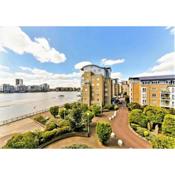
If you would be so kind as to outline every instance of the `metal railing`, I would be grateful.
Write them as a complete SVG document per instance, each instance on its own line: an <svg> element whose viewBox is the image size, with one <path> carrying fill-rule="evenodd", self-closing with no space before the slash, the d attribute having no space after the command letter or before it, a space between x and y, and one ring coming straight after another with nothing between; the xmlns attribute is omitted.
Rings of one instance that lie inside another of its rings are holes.
<svg viewBox="0 0 175 175"><path fill-rule="evenodd" d="M23 115L19 116L9 119L1 121L0 122L0 126L14 122L22 119L28 118L37 114L38 114L49 111L49 107L48 109L45 109L37 111Z"/></svg>

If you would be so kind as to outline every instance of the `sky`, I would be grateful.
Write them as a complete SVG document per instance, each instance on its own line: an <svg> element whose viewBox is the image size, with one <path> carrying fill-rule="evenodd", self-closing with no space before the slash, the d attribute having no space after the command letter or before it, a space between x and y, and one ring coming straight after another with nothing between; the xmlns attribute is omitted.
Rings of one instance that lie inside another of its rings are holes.
<svg viewBox="0 0 175 175"><path fill-rule="evenodd" d="M70 86L79 87L81 74L79 69L83 66L89 64L96 64L100 66L110 66L112 69L112 78L118 78L121 80L126 80L130 77L135 76L161 75L174 74L175 70L175 51L174 47L175 37L175 27L0 27L0 84L7 83L14 85L15 81L15 78L22 78L25 85L48 83L51 87Z"/></svg>

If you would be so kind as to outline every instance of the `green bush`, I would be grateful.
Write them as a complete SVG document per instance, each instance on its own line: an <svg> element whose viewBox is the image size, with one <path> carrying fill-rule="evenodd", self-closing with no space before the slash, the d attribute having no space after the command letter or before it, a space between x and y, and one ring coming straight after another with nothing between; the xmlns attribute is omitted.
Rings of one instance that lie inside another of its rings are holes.
<svg viewBox="0 0 175 175"><path fill-rule="evenodd" d="M51 119L48 121L47 121L45 130L48 131L50 131L58 127L57 126L57 125L55 120Z"/></svg>
<svg viewBox="0 0 175 175"><path fill-rule="evenodd" d="M144 137L148 136L150 132L146 129L141 127L137 127L136 132L143 137Z"/></svg>
<svg viewBox="0 0 175 175"><path fill-rule="evenodd" d="M90 110L95 114L93 115L97 116L101 114L101 106L96 104L95 104L91 106L90 105Z"/></svg>
<svg viewBox="0 0 175 175"><path fill-rule="evenodd" d="M41 115L38 116L35 116L33 119L42 124L45 125L45 124L47 120L45 119L46 118Z"/></svg>
<svg viewBox="0 0 175 175"><path fill-rule="evenodd" d="M71 109L71 104L67 103L65 105L64 103L64 108L68 109L66 110Z"/></svg>
<svg viewBox="0 0 175 175"><path fill-rule="evenodd" d="M154 124L162 124L163 120L165 115L168 114L168 110L165 109L160 107L152 106L146 106L143 111L144 114L147 115L149 121L150 121Z"/></svg>
<svg viewBox="0 0 175 175"><path fill-rule="evenodd" d="M148 120L146 115L141 112L143 111L139 109L135 109L131 111L129 115L129 122L132 123L138 124L142 127L147 128L147 126Z"/></svg>
<svg viewBox="0 0 175 175"><path fill-rule="evenodd" d="M129 103L128 106L129 110L140 109L142 109L141 105L135 102L131 102L133 103Z"/></svg>
<svg viewBox="0 0 175 175"><path fill-rule="evenodd" d="M65 118L70 121L71 126L72 130L77 131L81 131L84 126L82 122L82 118L83 114L82 110L79 108L73 108L70 112L68 116Z"/></svg>
<svg viewBox="0 0 175 175"><path fill-rule="evenodd" d="M57 129L54 129L50 131L45 131L41 132L40 141L42 143L44 143L50 140L55 137L57 133Z"/></svg>
<svg viewBox="0 0 175 175"><path fill-rule="evenodd" d="M4 147L5 148L37 148L39 145L39 140L38 135L32 132L28 132L21 134L17 134L11 137L13 138L9 139Z"/></svg>
<svg viewBox="0 0 175 175"><path fill-rule="evenodd" d="M59 110L59 116L63 119L69 114L69 110L65 108L63 108Z"/></svg>
<svg viewBox="0 0 175 175"><path fill-rule="evenodd" d="M87 112L83 113L82 122L86 125L89 123L87 122L91 123L93 118L94 118L94 113L91 111L85 111Z"/></svg>
<svg viewBox="0 0 175 175"><path fill-rule="evenodd" d="M58 127L60 128L65 127L65 126L70 128L71 130L71 125L69 120L61 119L58 121Z"/></svg>
<svg viewBox="0 0 175 175"><path fill-rule="evenodd" d="M84 144L74 144L72 145L64 147L67 149L83 149L90 148L90 147Z"/></svg>
<svg viewBox="0 0 175 175"><path fill-rule="evenodd" d="M164 149L164 148L171 149L175 148L175 138L163 135L157 135L153 137L151 141L152 145L153 148L157 148Z"/></svg>
<svg viewBox="0 0 175 175"><path fill-rule="evenodd" d="M175 115L167 114L164 119L163 123L162 124L162 132L167 135L174 137L175 137Z"/></svg>
<svg viewBox="0 0 175 175"><path fill-rule="evenodd" d="M116 104L114 107L114 110L118 110L119 108Z"/></svg>
<svg viewBox="0 0 175 175"><path fill-rule="evenodd" d="M112 130L111 126L109 122L105 122L101 121L97 123L96 128L96 132L99 139L102 144L106 144L109 139L112 132Z"/></svg>
<svg viewBox="0 0 175 175"><path fill-rule="evenodd" d="M114 106L115 107L113 104L109 104L107 105L106 105L102 108L105 109L110 110L114 110Z"/></svg>
<svg viewBox="0 0 175 175"><path fill-rule="evenodd" d="M50 112L55 118L57 116L59 111L59 107L57 106L53 106L55 107L50 107L49 112L50 110Z"/></svg>

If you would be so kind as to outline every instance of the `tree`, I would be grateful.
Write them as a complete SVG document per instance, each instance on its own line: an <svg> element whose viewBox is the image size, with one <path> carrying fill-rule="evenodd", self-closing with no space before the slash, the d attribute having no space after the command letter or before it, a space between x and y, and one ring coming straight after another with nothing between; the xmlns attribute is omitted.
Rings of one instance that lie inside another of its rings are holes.
<svg viewBox="0 0 175 175"><path fill-rule="evenodd" d="M50 107L49 112L50 110L50 112L55 118L58 114L59 108L58 106L53 106L55 107Z"/></svg>
<svg viewBox="0 0 175 175"><path fill-rule="evenodd" d="M109 139L112 132L112 130L111 126L109 122L100 121L99 123L98 121L96 128L96 132L100 141L102 144L106 144Z"/></svg>
<svg viewBox="0 0 175 175"><path fill-rule="evenodd" d="M162 124L162 132L167 135L174 137L175 137L175 115L167 114L164 119L163 123Z"/></svg>
<svg viewBox="0 0 175 175"><path fill-rule="evenodd" d="M147 116L149 121L150 121L154 124L158 124L161 125L164 119L164 116L169 113L168 112L166 109L160 107L152 106L146 106L143 111L143 113Z"/></svg>
<svg viewBox="0 0 175 175"><path fill-rule="evenodd" d="M100 114L101 114L101 106L100 106L96 104L95 104L91 106L90 105L90 109L94 114L96 116Z"/></svg>
<svg viewBox="0 0 175 175"><path fill-rule="evenodd" d="M8 140L6 146L5 144L4 148L37 148L39 145L39 139L36 133L31 132L27 132L22 134L17 134L13 136L12 137L12 138Z"/></svg>
<svg viewBox="0 0 175 175"><path fill-rule="evenodd" d="M135 109L131 111L129 115L129 122L132 123L138 124L142 127L147 128L147 126L148 120L146 115L141 112L143 111L139 109Z"/></svg>
<svg viewBox="0 0 175 175"><path fill-rule="evenodd" d="M66 118L67 119L70 121L71 126L72 130L77 131L81 130L83 126L82 123L82 114L83 114L81 109L79 108L73 108L70 112Z"/></svg>

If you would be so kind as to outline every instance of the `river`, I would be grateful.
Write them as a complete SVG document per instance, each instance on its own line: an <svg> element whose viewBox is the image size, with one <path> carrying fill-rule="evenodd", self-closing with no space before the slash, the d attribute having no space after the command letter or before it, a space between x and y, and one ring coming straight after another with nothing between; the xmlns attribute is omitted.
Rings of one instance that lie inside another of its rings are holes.
<svg viewBox="0 0 175 175"><path fill-rule="evenodd" d="M69 103L77 101L81 98L76 96L81 93L77 92L42 92L40 93L22 93L0 94L0 122L6 120L15 118L19 116L25 115L30 113L35 112L46 109L52 106L58 105L62 105L66 103Z"/></svg>

